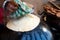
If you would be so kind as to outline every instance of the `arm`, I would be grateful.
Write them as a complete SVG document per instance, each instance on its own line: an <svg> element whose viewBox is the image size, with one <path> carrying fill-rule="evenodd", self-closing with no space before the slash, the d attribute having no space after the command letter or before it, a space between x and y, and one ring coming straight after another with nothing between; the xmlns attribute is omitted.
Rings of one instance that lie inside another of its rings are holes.
<svg viewBox="0 0 60 40"><path fill-rule="evenodd" d="M13 0L4 0L3 2L1 1L1 2L0 1L1 5L0 5L0 8L4 8L5 9L5 12L7 10L8 12L12 12L16 10L18 5L19 5L15 3ZM2 2L2 3L1 3ZM5 8L6 8L6 9Z"/></svg>

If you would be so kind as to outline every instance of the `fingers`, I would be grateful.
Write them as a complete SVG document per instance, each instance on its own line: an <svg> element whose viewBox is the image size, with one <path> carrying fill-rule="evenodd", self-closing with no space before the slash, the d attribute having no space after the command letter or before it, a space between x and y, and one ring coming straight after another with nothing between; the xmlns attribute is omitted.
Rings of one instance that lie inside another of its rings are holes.
<svg viewBox="0 0 60 40"><path fill-rule="evenodd" d="M14 11L15 10L13 10L9 7L7 7L7 11L11 13Z"/></svg>
<svg viewBox="0 0 60 40"><path fill-rule="evenodd" d="M48 5L46 6L44 6L44 10L45 8L47 12L53 15L55 15L60 18L60 10L57 9Z"/></svg>
<svg viewBox="0 0 60 40"><path fill-rule="evenodd" d="M9 8L14 11L18 8L13 5L9 4Z"/></svg>
<svg viewBox="0 0 60 40"><path fill-rule="evenodd" d="M10 13L11 13L17 10L18 7L16 3L14 5L14 2L9 2L6 8Z"/></svg>
<svg viewBox="0 0 60 40"><path fill-rule="evenodd" d="M55 12L54 8L49 5L47 5L43 8L45 8L47 12L53 15L55 15L56 11Z"/></svg>
<svg viewBox="0 0 60 40"><path fill-rule="evenodd" d="M60 12L57 12L56 16L60 18Z"/></svg>

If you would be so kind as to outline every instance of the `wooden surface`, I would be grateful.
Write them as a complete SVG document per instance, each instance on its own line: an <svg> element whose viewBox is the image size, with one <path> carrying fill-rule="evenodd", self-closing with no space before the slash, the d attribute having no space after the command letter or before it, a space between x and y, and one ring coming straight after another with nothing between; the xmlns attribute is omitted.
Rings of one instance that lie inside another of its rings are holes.
<svg viewBox="0 0 60 40"><path fill-rule="evenodd" d="M27 2L31 4L33 4L33 5L35 9L35 11L37 11L38 13L38 11L43 9L42 6L44 4L48 2L49 1L55 1L53 0L21 0Z"/></svg>

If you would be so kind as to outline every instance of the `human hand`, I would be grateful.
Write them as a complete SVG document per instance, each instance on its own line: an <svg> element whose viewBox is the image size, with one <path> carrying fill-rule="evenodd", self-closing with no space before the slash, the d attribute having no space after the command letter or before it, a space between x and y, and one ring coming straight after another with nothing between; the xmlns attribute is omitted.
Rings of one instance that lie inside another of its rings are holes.
<svg viewBox="0 0 60 40"><path fill-rule="evenodd" d="M53 15L57 15L55 16L60 17L60 10L53 7L49 5L45 5L47 6L44 6L44 9L49 13Z"/></svg>
<svg viewBox="0 0 60 40"><path fill-rule="evenodd" d="M6 7L7 12L11 13L15 11L18 7L18 3L17 5L14 1L8 1L8 4L7 2L5 9Z"/></svg>

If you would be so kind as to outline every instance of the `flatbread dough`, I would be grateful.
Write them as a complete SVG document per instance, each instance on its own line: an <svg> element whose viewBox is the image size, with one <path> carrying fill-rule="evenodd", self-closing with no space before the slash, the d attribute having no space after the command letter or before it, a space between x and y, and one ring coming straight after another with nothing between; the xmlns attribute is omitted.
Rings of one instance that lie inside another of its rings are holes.
<svg viewBox="0 0 60 40"><path fill-rule="evenodd" d="M40 22L40 18L35 15L31 14L28 14L23 17L17 20L9 20L9 22L7 24L7 28L8 28L14 31L18 31L23 32L30 31L34 29L38 26Z"/></svg>

